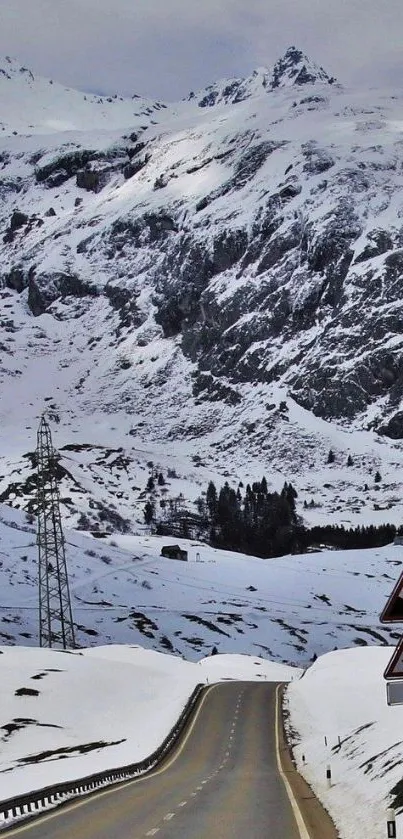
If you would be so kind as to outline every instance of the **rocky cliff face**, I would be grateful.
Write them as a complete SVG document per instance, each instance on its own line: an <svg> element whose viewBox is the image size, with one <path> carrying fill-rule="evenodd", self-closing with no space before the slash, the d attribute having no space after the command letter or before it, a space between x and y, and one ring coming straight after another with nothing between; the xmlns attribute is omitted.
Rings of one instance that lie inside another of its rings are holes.
<svg viewBox="0 0 403 839"><path fill-rule="evenodd" d="M293 47L271 70L261 69L247 79L222 82L174 106L143 108L126 129L29 135L29 131L0 135L2 354L1 384L5 397L1 408L3 428L15 429L16 416L22 430L49 403L66 428L97 412L100 423L112 413L120 413L119 434L136 441L183 446L225 474L230 457L234 478L242 476L252 462L302 474L304 461L319 473L328 444L348 448L348 431L372 431L371 443L358 446L361 471L356 483L382 460L382 441L403 439L402 273L403 269L401 95L347 91ZM4 467L3 486L9 486L10 459ZM400 458L400 449L391 445L390 463ZM34 357L37 386L31 393ZM23 411L16 408L18 398L25 402Z"/></svg>

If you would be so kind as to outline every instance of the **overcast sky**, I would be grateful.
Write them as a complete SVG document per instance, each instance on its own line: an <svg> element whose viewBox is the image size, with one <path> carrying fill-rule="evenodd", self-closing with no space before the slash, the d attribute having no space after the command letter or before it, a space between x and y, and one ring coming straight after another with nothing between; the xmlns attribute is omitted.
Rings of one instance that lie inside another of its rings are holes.
<svg viewBox="0 0 403 839"><path fill-rule="evenodd" d="M0 56L12 55L37 73L85 90L130 95L135 92L158 99L177 99L220 78L248 74L257 66L270 65L293 43L346 85L379 86L393 84L401 88L403 80L403 0L0 0Z"/></svg>

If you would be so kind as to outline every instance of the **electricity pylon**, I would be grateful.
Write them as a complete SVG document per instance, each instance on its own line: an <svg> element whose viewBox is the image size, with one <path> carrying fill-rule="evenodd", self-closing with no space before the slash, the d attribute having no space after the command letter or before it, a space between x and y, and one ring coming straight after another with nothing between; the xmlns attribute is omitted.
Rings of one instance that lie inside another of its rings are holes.
<svg viewBox="0 0 403 839"><path fill-rule="evenodd" d="M53 448L50 428L44 416L42 416L37 435L37 534L39 577L39 639L41 647L75 648L75 639L65 553L65 543L61 524L60 499L57 478L58 455Z"/></svg>

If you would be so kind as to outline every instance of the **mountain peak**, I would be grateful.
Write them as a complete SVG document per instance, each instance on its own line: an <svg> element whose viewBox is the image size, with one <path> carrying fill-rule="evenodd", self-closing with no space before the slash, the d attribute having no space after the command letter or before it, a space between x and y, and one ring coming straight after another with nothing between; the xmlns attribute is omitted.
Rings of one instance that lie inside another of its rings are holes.
<svg viewBox="0 0 403 839"><path fill-rule="evenodd" d="M273 68L270 88L275 89L279 87L286 87L296 85L311 84L318 82L333 84L337 81L334 77L330 77L322 67L309 59L302 51L293 46L287 49L285 53L275 64Z"/></svg>
<svg viewBox="0 0 403 839"><path fill-rule="evenodd" d="M333 77L329 76L323 68L311 60L300 50L291 45L271 69L261 67L257 68L249 77L243 78L224 79L209 86L196 94L192 92L188 99L197 101L199 107L211 107L218 104L236 104L253 96L283 88L319 83L324 84L335 84L337 80Z"/></svg>

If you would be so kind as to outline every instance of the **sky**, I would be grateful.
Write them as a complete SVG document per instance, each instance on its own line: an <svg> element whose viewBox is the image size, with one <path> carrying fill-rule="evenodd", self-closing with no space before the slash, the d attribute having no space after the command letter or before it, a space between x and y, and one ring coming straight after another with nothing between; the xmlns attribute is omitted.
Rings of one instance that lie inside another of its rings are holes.
<svg viewBox="0 0 403 839"><path fill-rule="evenodd" d="M131 95L136 93L156 99L176 100L223 77L246 76L257 66L271 66L290 44L297 46L345 85L378 86L400 85L403 78L403 0L0 0L0 56L9 55L17 58L36 73L84 90L113 94Z"/></svg>

